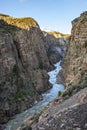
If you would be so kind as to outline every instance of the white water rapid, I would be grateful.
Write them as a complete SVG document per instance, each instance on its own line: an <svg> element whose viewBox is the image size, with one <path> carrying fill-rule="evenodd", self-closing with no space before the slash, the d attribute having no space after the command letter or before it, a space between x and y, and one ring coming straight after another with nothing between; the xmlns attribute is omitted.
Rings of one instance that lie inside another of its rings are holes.
<svg viewBox="0 0 87 130"><path fill-rule="evenodd" d="M48 72L48 74L50 77L50 79L49 80L52 85L52 88L43 94L42 93L43 100L40 101L31 108L15 116L16 117L8 122L5 130L15 130L23 124L24 120L30 116L32 116L36 113L37 113L43 109L45 107L58 96L58 92L61 91L65 90L64 89L64 86L61 84L57 84L56 81L56 77L60 70L62 69L60 65L60 62L59 62L55 64L54 63L55 69L55 70Z"/></svg>

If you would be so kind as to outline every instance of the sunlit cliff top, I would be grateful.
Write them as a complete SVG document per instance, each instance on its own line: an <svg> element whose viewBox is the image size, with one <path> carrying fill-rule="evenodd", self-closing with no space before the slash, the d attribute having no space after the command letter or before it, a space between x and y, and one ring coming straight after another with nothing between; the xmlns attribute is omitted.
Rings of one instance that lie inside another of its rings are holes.
<svg viewBox="0 0 87 130"><path fill-rule="evenodd" d="M16 26L20 28L28 30L30 27L37 27L38 29L39 26L37 22L32 18L31 17L19 18L15 18L8 16L10 15L0 14L0 20L2 20L9 24L9 25Z"/></svg>

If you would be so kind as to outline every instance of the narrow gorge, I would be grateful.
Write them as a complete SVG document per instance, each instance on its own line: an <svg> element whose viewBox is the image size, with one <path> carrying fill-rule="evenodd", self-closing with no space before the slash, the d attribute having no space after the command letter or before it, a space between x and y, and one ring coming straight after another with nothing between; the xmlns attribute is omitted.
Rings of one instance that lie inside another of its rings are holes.
<svg viewBox="0 0 87 130"><path fill-rule="evenodd" d="M63 70L63 75L65 80L65 84L66 88L64 92L60 94L60 97L55 100L51 103L47 109L43 111L38 120L38 123L32 125L32 129L35 130L87 130L87 11L81 14L80 17L77 18L72 21L72 28L71 35L67 40L67 47L65 56L62 64Z"/></svg>
<svg viewBox="0 0 87 130"><path fill-rule="evenodd" d="M14 18L7 15L0 14L0 130L87 130L87 11L84 12L77 18L72 21L72 26L71 35L66 34L62 34L58 32L46 32L45 30L41 30L38 24L34 19L30 18ZM65 85L65 90L63 89Z"/></svg>
<svg viewBox="0 0 87 130"><path fill-rule="evenodd" d="M0 129L4 129L1 127L10 120L17 114L26 110L31 107L37 102L41 100L41 94L52 87L52 85L49 81L49 76L47 72L52 70L55 68L53 64L61 60L65 52L66 48L66 35L60 34L64 36L59 37L59 33L53 31L53 34L48 34L48 32L41 31L41 30L38 24L34 19L30 18L14 18L7 15L1 14L0 15L0 125ZM55 34L56 33L56 37L52 35Z"/></svg>
<svg viewBox="0 0 87 130"><path fill-rule="evenodd" d="M60 62L59 62L55 64L54 63L55 69L49 72L48 73L48 74L50 78L49 77L49 81L52 85L52 88L44 93L42 95L42 100L37 103L37 102L31 107L33 108L28 109L20 114L16 115L13 120L9 121L6 126L6 130L12 130L21 129L25 129L22 127L26 127L26 124L30 125L31 124L35 121L44 109L44 108L48 106L50 102L51 102L56 98L58 97L58 93L63 91L64 89L64 85L60 84L57 84L56 81L56 77L61 69L62 69L60 65L62 63Z"/></svg>

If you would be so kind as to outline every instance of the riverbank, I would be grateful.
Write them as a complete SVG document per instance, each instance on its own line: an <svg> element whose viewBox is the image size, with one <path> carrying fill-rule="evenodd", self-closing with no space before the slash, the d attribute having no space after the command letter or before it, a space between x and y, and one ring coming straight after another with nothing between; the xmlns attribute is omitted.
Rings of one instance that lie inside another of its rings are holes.
<svg viewBox="0 0 87 130"><path fill-rule="evenodd" d="M67 42L67 48L66 53L64 57L62 66L63 68L63 73L65 81L66 87L65 91L61 94L60 98L57 99L49 105L49 107L43 111L43 112L40 116L37 123L33 125L32 126L32 130L87 130L87 11L85 11L77 18L72 21L72 26L71 35Z"/></svg>
<svg viewBox="0 0 87 130"><path fill-rule="evenodd" d="M38 122L36 122L36 123L32 125L32 130L87 130L87 88L85 88L81 90L72 96L65 100L63 100L60 96L60 99L56 100L57 101L51 103L48 108L47 107L39 117Z"/></svg>
<svg viewBox="0 0 87 130"><path fill-rule="evenodd" d="M50 76L49 80L50 82L53 86L52 88L43 94L42 93L43 100L37 103L31 108L27 110L22 113L15 116L13 120L11 120L7 123L6 128L5 130L15 130L21 126L24 122L24 121L30 117L32 117L37 113L41 111L43 109L52 101L58 96L58 92L61 91L65 90L64 89L64 86L61 84L57 84L56 81L56 77L61 69L62 69L60 65L60 62L59 62L55 64L54 63L55 68L56 69L49 72L48 73L49 77Z"/></svg>

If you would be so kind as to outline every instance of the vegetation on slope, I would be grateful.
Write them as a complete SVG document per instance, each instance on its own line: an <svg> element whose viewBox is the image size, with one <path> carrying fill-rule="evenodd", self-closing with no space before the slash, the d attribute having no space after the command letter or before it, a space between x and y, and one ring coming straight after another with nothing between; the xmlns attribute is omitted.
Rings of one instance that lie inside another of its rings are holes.
<svg viewBox="0 0 87 130"><path fill-rule="evenodd" d="M71 35L69 34L65 34L58 32L54 31L52 32L48 32L48 34L50 34L54 36L55 38L62 37L67 37Z"/></svg>
<svg viewBox="0 0 87 130"><path fill-rule="evenodd" d="M77 21L83 22L87 21L87 11L83 12L80 16L80 17L75 18L72 22L79 22Z"/></svg>
<svg viewBox="0 0 87 130"><path fill-rule="evenodd" d="M16 26L23 29L29 30L30 27L37 27L38 29L39 26L37 22L32 18L28 17L24 18L14 18L7 15L1 14L0 15L0 20L2 20L6 22L8 24L14 26Z"/></svg>
<svg viewBox="0 0 87 130"><path fill-rule="evenodd" d="M87 87L87 75L83 77L78 84L74 84L67 87L64 92L60 92L58 95L58 96L62 96L65 100L66 99L75 94L82 89L86 87Z"/></svg>
<svg viewBox="0 0 87 130"><path fill-rule="evenodd" d="M50 35L51 35L56 38L62 38L60 37L66 38L70 36L70 34L65 34L58 32L54 31L50 32L42 31L44 32Z"/></svg>

